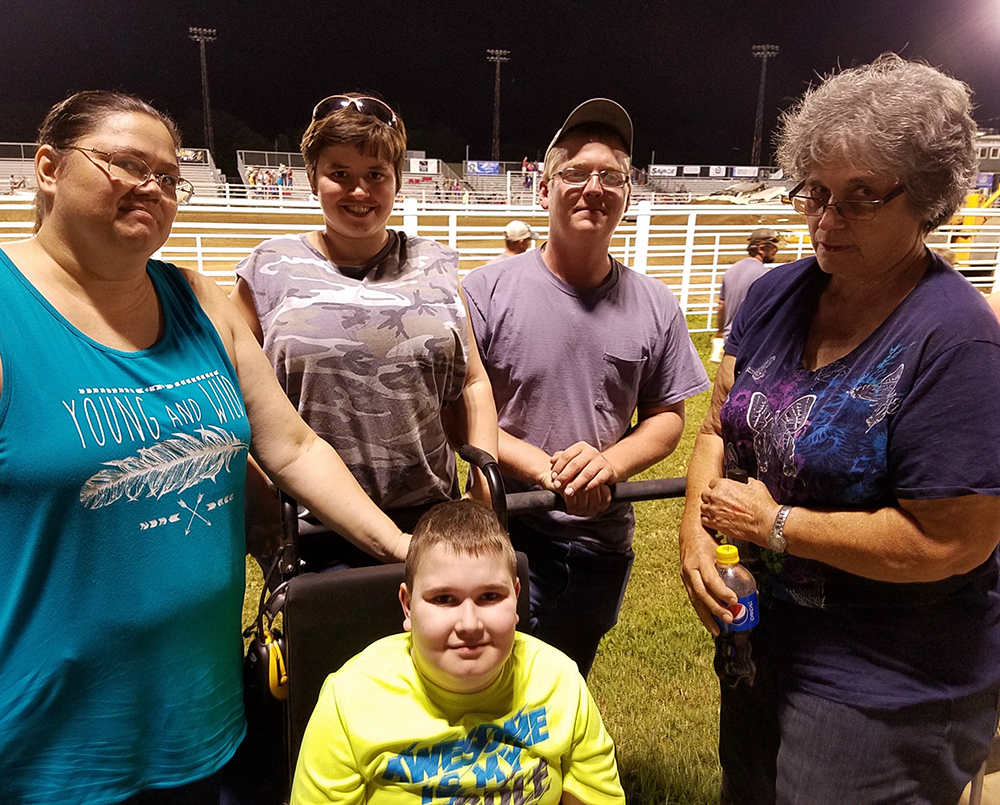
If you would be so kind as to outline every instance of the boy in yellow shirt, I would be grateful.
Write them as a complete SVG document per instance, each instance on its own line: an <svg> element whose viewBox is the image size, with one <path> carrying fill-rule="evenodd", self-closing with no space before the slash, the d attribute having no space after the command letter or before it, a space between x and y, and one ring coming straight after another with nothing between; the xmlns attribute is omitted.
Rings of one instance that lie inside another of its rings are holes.
<svg viewBox="0 0 1000 805"><path fill-rule="evenodd" d="M292 790L291 805L330 803L506 805L573 803L620 805L624 803L612 742L574 661L541 641L516 631L518 583L514 550L492 511L478 502L463 500L440 504L423 516L413 532L400 593L406 632L377 641L327 678L303 739Z"/></svg>

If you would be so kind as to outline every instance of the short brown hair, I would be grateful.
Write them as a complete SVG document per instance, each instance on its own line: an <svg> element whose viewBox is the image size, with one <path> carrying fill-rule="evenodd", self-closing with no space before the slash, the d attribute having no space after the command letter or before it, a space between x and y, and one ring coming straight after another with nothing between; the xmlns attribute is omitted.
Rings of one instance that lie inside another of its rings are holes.
<svg viewBox="0 0 1000 805"><path fill-rule="evenodd" d="M507 534L500 524L494 511L482 503L469 499L443 502L433 507L421 517L414 529L405 562L404 581L408 589L412 591L416 573L421 561L428 550L437 545L444 545L456 554L477 557L492 554L500 556L509 569L513 581L517 579L517 561L513 547Z"/></svg>
<svg viewBox="0 0 1000 805"><path fill-rule="evenodd" d="M311 188L315 193L316 187L316 168L321 153L326 147L334 145L352 145L361 153L383 159L394 167L397 192L401 186L407 141L405 127L401 117L397 112L394 125L390 126L373 117L361 113L352 104L318 120L312 121L303 136L300 147ZM359 93L345 93L345 97L369 97Z"/></svg>
<svg viewBox="0 0 1000 805"><path fill-rule="evenodd" d="M39 146L48 145L59 151L77 143L82 138L93 131L105 120L113 115L125 113L144 114L157 120L165 126L177 150L181 148L181 137L176 124L170 116L158 110L144 100L124 93L101 90L78 92L53 106L47 114L40 127L37 141ZM45 195L38 189L35 196L35 232L39 230L46 211Z"/></svg>

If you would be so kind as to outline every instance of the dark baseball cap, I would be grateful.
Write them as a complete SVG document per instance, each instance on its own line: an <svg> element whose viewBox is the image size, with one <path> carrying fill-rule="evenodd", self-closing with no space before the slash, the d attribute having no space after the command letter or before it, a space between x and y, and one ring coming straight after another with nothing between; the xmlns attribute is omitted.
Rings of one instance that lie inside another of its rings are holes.
<svg viewBox="0 0 1000 805"><path fill-rule="evenodd" d="M633 142L633 128L631 120L625 109L615 101L604 98L593 98L582 103L571 112L548 146L546 153L564 136L573 128L586 123L595 123L604 125L609 127L617 133L627 147L626 152L631 159Z"/></svg>

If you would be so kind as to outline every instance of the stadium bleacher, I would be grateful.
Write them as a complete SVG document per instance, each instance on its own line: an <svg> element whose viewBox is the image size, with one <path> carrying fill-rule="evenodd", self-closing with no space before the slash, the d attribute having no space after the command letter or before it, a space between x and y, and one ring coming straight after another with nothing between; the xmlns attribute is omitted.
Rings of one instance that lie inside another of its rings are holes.
<svg viewBox="0 0 1000 805"><path fill-rule="evenodd" d="M18 184L24 179L24 188L21 192L34 192L34 155L37 145L30 143L0 143L0 193L11 194L10 177L13 176ZM224 194L220 175L210 154L203 149L186 149L183 153L194 155L190 160L182 158L181 174L195 185L195 195L200 198L215 197Z"/></svg>
<svg viewBox="0 0 1000 805"><path fill-rule="evenodd" d="M19 188L15 192L34 192L34 169L33 158L36 148L35 144L9 143L0 143L0 193L10 195L16 190L12 189L11 176L14 186L23 184L23 188Z"/></svg>

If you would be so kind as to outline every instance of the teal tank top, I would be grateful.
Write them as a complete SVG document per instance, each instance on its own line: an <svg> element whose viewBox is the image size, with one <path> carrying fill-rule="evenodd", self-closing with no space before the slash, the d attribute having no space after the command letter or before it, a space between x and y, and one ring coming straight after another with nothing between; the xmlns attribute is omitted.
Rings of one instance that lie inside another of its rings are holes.
<svg viewBox="0 0 1000 805"><path fill-rule="evenodd" d="M98 805L120 801L146 787L180 785L212 774L232 756L245 730L241 689L241 609L245 582L243 496L250 431L236 374L217 333L177 267L152 260L146 264L164 315L163 336L150 349L125 353L99 344L79 331L45 300L0 249L0 355L4 382L0 396L0 692L0 802L10 805L49 803Z"/></svg>

